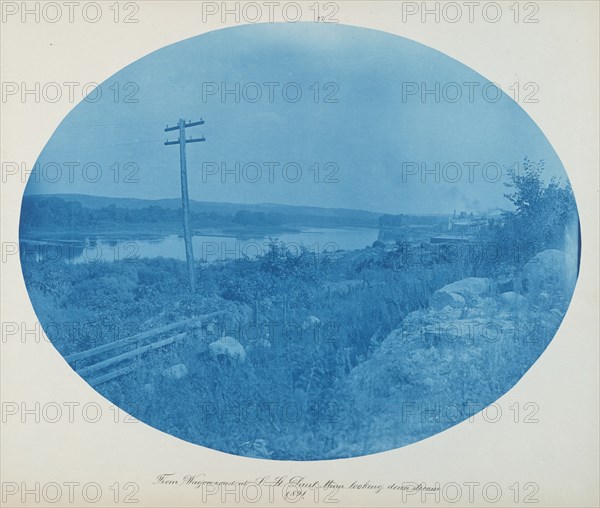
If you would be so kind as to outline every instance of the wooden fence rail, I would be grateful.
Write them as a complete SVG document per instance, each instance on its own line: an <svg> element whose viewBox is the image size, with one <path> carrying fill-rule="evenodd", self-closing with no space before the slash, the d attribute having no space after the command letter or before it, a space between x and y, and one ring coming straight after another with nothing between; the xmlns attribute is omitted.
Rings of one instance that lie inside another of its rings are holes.
<svg viewBox="0 0 600 508"><path fill-rule="evenodd" d="M66 361L70 363L95 356L144 339L153 337L172 330L223 315L226 311L219 311L166 325L144 332L100 346L84 351L72 354L65 357Z"/></svg>
<svg viewBox="0 0 600 508"><path fill-rule="evenodd" d="M187 336L187 333L182 333L177 335L167 338L119 355L83 368L76 370L79 375L84 376L88 374L111 366L126 360L138 358L144 353L173 343Z"/></svg>
<svg viewBox="0 0 600 508"><path fill-rule="evenodd" d="M224 315L227 311L219 311L211 313L166 325L100 346L66 356L67 362L73 366L78 374L83 376L110 368L128 360L138 359L137 363L100 375L88 381L93 387L100 384L135 371L143 354L180 341L187 336L187 332L180 333L140 347L140 341L158 336L168 332L215 318ZM111 357L81 368L77 368L77 364L83 360L90 359L132 344L138 344L137 348Z"/></svg>

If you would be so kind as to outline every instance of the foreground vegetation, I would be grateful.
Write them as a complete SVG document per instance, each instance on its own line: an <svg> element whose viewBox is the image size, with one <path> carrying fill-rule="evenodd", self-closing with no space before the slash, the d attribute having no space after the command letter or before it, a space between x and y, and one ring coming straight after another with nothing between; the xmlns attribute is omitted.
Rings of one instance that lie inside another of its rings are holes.
<svg viewBox="0 0 600 508"><path fill-rule="evenodd" d="M543 186L540 169L532 167L523 176L513 175L510 197L516 210L482 233L479 242L459 250L454 246L410 245L400 241L391 247L377 243L369 249L318 255L309 251L292 252L276 240L261 258L197 265L198 291L193 295L188 292L185 262L162 258L80 264L23 259L23 272L34 308L56 347L63 355L84 350L148 329L217 310L228 310L226 320L189 331L187 340L147 357L136 373L98 386L101 393L136 417L164 431L193 442L237 454L295 460L347 456L411 442L446 428L482 408L512 386L545 348L559 324L549 323L546 314L553 308L564 315L569 298L545 306L535 305L524 315L513 309L501 319L539 324L529 346L507 339L488 345L458 342L450 348L425 340L412 340L410 344L389 340L409 320L499 319L500 308L493 298L475 298L462 309L449 314L432 313L427 310L432 293L449 283L468 277L484 277L497 281L514 277L534 254L548 248L563 248L564 229L577 218L571 189L555 181ZM467 412L450 421L398 420L402 403L419 401L444 402L475 402ZM244 363L209 356L206 345L224 334L235 337L249 353ZM187 366L190 375L178 380L161 378L163 368L181 363ZM453 372L442 368L454 364Z"/></svg>

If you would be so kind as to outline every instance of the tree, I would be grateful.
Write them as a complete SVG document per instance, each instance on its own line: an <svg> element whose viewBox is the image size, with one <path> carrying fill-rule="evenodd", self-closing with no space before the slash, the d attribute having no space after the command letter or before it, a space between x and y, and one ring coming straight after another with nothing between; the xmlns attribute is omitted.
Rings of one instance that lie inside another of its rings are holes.
<svg viewBox="0 0 600 508"><path fill-rule="evenodd" d="M553 248L563 249L566 228L576 223L578 219L576 203L570 184L553 177L546 186L542 178L545 167L542 160L536 165L525 156L522 175L513 169L509 170L509 181L504 184L512 191L504 195L514 204L515 210L505 216L506 224L509 234L508 241L523 240L535 243L538 250Z"/></svg>

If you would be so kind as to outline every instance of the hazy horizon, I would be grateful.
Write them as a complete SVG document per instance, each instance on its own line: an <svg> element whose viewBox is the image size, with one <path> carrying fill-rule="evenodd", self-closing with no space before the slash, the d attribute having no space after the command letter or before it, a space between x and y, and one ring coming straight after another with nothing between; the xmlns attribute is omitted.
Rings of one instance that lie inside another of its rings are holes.
<svg viewBox="0 0 600 508"><path fill-rule="evenodd" d="M455 211L458 213L464 212L469 213L473 210L465 210L461 209L430 212L426 213L400 212L393 214L372 209L341 207L328 207L317 205L300 205L284 203L270 202L261 202L247 203L224 201L217 201L190 199L191 202L217 204L223 205L260 206L275 206L288 207L311 208L317 208L329 210L343 210L385 215L408 215L431 216L447 216ZM174 200L181 201L181 196L176 196L157 198L143 198L127 196L110 196L75 193L28 193L25 197L41 196L56 197L60 198L66 196L77 197L82 196L88 198L105 199L110 200L115 199L124 200L155 201ZM490 215L494 212L508 211L508 209L495 208L482 212L477 212L482 215Z"/></svg>

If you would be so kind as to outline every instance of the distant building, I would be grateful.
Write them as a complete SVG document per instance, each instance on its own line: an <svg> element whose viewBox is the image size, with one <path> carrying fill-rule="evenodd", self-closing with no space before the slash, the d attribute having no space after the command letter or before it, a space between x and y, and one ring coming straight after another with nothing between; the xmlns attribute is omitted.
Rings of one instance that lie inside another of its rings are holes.
<svg viewBox="0 0 600 508"><path fill-rule="evenodd" d="M448 217L447 226L447 232L452 234L443 234L434 236L430 238L430 243L467 243L473 240L474 236L483 228L489 224L489 220L484 217L476 216L472 213L460 212L457 218L456 209L452 216Z"/></svg>
<svg viewBox="0 0 600 508"><path fill-rule="evenodd" d="M478 232L484 227L488 225L488 219L484 217L477 217L472 213L468 215L466 212L461 212L458 218L456 216L456 210L452 217L448 217L448 231L452 231L453 235L473 235Z"/></svg>

